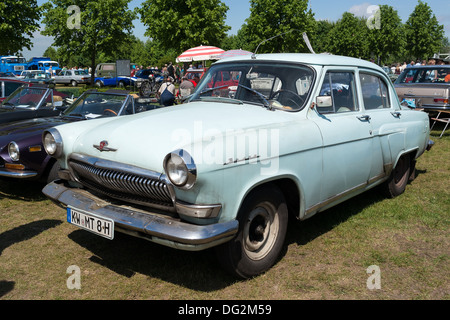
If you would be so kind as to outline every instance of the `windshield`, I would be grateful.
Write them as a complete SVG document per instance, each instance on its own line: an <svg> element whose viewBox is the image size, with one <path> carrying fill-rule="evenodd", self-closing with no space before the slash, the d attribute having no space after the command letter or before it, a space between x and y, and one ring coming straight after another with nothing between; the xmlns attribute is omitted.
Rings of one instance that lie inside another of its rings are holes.
<svg viewBox="0 0 450 320"><path fill-rule="evenodd" d="M50 75L46 73L42 72L43 73L27 73L24 78L27 79L49 79L50 77Z"/></svg>
<svg viewBox="0 0 450 320"><path fill-rule="evenodd" d="M3 102L1 106L7 108L22 108L33 109L37 108L40 102L45 95L46 97L46 102L51 105L51 95L48 94L48 89L44 88L28 87L21 87L15 91Z"/></svg>
<svg viewBox="0 0 450 320"><path fill-rule="evenodd" d="M72 104L69 108L64 111L63 116L70 116L86 118L86 119L104 116L116 116L122 114L129 114L133 113L133 105L130 99L125 107L121 110L128 95L124 95L90 92L92 93L85 93Z"/></svg>
<svg viewBox="0 0 450 320"><path fill-rule="evenodd" d="M258 62L251 61L239 63L220 63L213 65L202 79L196 88L194 93L189 101L200 100L217 101L258 104L262 105L269 108L275 108L290 111L295 111L300 110L304 107L311 89L314 76L312 69L303 65L271 62Z"/></svg>
<svg viewBox="0 0 450 320"><path fill-rule="evenodd" d="M445 68L437 66L433 68L409 68L405 69L403 73L398 78L395 83L399 84L408 83L450 83L450 68Z"/></svg>
<svg viewBox="0 0 450 320"><path fill-rule="evenodd" d="M59 64L55 62L51 62L49 63L44 63L44 67L51 67L49 66L55 67L59 67Z"/></svg>
<svg viewBox="0 0 450 320"><path fill-rule="evenodd" d="M10 57L5 59L6 63L11 64L22 63L26 63L25 58Z"/></svg>

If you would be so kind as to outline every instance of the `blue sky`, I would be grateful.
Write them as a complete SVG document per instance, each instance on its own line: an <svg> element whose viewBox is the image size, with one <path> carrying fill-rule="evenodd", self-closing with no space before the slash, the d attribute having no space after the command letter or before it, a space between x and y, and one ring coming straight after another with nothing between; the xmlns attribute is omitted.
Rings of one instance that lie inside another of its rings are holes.
<svg viewBox="0 0 450 320"><path fill-rule="evenodd" d="M403 0L389 1L381 0L310 0L309 5L315 15L315 19L336 21L347 11L359 16L369 16L368 9L370 5L380 5L387 4L393 7L398 13L403 22L407 20L419 1ZM246 0L222 0L229 8L227 15L226 24L231 27L229 34L236 34L250 14L250 1ZM446 36L450 38L450 0L423 0L430 6L439 22L444 25ZM36 32L34 36L34 45L31 51L25 50L23 53L24 57L28 59L34 56L41 56L47 47L52 46L52 39L49 37L45 37ZM143 41L147 40L144 36L145 28L139 20L134 20L134 34ZM143 0L132 0L129 8L133 8L142 4ZM47 1L45 0L38 0L39 5Z"/></svg>

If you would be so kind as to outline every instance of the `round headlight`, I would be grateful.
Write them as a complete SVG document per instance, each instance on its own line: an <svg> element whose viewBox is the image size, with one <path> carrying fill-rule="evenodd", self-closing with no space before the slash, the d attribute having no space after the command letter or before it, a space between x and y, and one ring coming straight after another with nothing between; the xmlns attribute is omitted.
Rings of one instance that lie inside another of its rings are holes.
<svg viewBox="0 0 450 320"><path fill-rule="evenodd" d="M62 151L62 140L60 135L58 131L53 128L49 130L44 132L43 135L43 144L44 148L47 153L48 154L53 157L59 157Z"/></svg>
<svg viewBox="0 0 450 320"><path fill-rule="evenodd" d="M172 183L176 186L182 188L187 189L191 188L194 184L196 180L196 168L194 163L190 155L186 151L182 150L177 150L170 153L165 157L163 165L167 176Z"/></svg>
<svg viewBox="0 0 450 320"><path fill-rule="evenodd" d="M8 152L11 159L11 160L15 161L19 161L20 157L20 151L18 145L13 141L9 143L8 148Z"/></svg>

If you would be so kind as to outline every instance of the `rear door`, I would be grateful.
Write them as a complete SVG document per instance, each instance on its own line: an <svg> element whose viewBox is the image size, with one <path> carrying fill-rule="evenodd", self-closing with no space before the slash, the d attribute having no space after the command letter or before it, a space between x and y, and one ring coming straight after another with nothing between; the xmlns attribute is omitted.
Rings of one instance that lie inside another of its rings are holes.
<svg viewBox="0 0 450 320"><path fill-rule="evenodd" d="M370 182L373 182L389 174L398 154L405 149L405 130L403 129L402 120L405 116L400 109L396 110L395 108L398 104L396 94L385 77L377 72L368 70L360 70L359 77L361 85L362 99L362 103L366 114L370 116L370 120L372 127L374 140L373 149L374 156L372 160Z"/></svg>

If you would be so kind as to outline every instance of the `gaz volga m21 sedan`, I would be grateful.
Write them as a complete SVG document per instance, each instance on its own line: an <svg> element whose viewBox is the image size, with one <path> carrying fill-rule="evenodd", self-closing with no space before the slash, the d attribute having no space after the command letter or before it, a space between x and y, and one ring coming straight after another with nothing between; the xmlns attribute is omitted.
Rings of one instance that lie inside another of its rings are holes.
<svg viewBox="0 0 450 320"><path fill-rule="evenodd" d="M372 63L352 58L320 54L260 54L223 59L212 65L187 103L142 114L63 125L44 131L43 140L46 151L59 161L59 179L44 186L43 193L67 210L68 222L112 240L115 232L122 232L179 249L198 250L215 247L222 266L241 278L248 278L261 274L273 266L283 248L289 214L303 220L382 183L389 196L400 195L414 176L416 159L433 145L429 138L429 120L426 113L402 107L391 82L382 69Z"/></svg>

